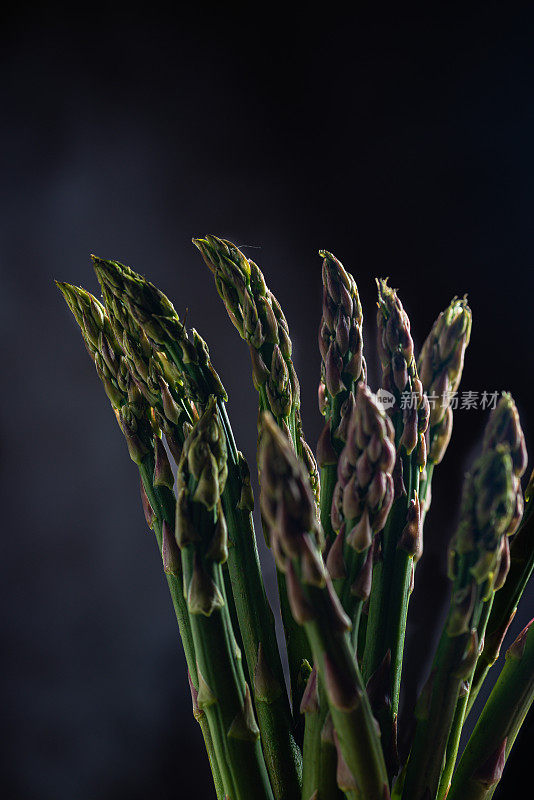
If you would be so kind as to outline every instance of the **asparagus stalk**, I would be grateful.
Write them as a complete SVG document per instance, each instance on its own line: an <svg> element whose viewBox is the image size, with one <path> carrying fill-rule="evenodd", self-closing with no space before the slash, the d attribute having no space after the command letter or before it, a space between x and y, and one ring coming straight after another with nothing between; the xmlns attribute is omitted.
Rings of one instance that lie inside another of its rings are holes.
<svg viewBox="0 0 534 800"><path fill-rule="evenodd" d="M303 752L303 777L302 800L341 800L344 796L341 785L338 788L338 755L334 738L332 721L328 709L327 697L323 684L319 682L316 666L310 672L299 711L306 717Z"/></svg>
<svg viewBox="0 0 534 800"><path fill-rule="evenodd" d="M472 319L472 313L467 303L467 298L459 299L455 296L445 311L440 313L424 343L418 363L419 375L430 404L430 418L426 436L428 457L426 467L421 476L420 499L423 523L431 501L431 486L434 467L442 461L452 435L454 397L458 390L462 374L465 354L470 338Z"/></svg>
<svg viewBox="0 0 534 800"><path fill-rule="evenodd" d="M363 319L361 305L356 285L351 275L347 273L337 258L327 251L323 250L318 252L323 258L322 273L323 291L322 314L319 330L319 347L321 354L321 375L319 387L319 409L326 419L317 447L317 456L320 468L320 518L325 537L325 552L332 552L334 559L342 544L342 535L338 542L331 521L332 501L337 478L337 465L339 456L347 437L348 424L355 401L355 389L361 379L364 383L366 368L363 353L362 325ZM317 742L318 752L305 760L304 773L308 764L318 764L322 784L329 780L334 784L336 775L336 763L327 755L335 746L335 740L330 736L330 747L326 749L325 739L318 737ZM327 730L327 704L324 698L318 710L318 718L306 716L306 726L313 725L315 729ZM318 796L326 795L327 787L322 785ZM319 693L324 696L324 688L319 680ZM330 777L326 777L328 766L331 772ZM339 564L341 570L345 565Z"/></svg>
<svg viewBox="0 0 534 800"><path fill-rule="evenodd" d="M298 451L300 450L296 419L300 408L300 389L291 358L292 347L287 322L276 299L267 287L262 273L257 265L249 259L231 242L209 235L202 239L193 240L214 276L217 290L223 301L230 318L240 335L249 345L254 383L260 395L260 410L269 410L282 428L286 431Z"/></svg>
<svg viewBox="0 0 534 800"><path fill-rule="evenodd" d="M342 609L321 556L319 545L321 535L311 488L303 467L296 457L287 439L280 431L271 416L265 414L262 419L262 434L260 440L260 462L263 481L261 499L262 511L268 522L273 552L279 568L286 575L289 599L294 617L304 628L308 637L319 677L323 681L335 730L346 766L366 800L382 800L389 797L388 779L376 725L349 639L350 621Z"/></svg>
<svg viewBox="0 0 534 800"><path fill-rule="evenodd" d="M349 768L342 751L339 738L331 720L331 714L328 714L324 730L328 730L329 734L332 738L337 754L337 766L336 775L337 783L347 800L364 800L356 780ZM386 784L384 788L384 797L389 798L389 788Z"/></svg>
<svg viewBox="0 0 534 800"><path fill-rule="evenodd" d="M484 603L477 629L478 641L483 642L495 595L505 583L510 565L510 550L508 537L512 535L518 526L523 506L520 480L526 468L527 459L524 438L515 404L510 394L504 393L491 415L486 428L483 447L488 452L500 445L506 446L509 450L512 461L512 488L515 498L515 509L506 534L501 539L498 557L498 570L495 575L492 590ZM459 697L447 745L444 769L440 781L438 800L445 798L451 779L459 747L461 732L470 702L474 672L476 668L476 663L471 673L465 680Z"/></svg>
<svg viewBox="0 0 534 800"><path fill-rule="evenodd" d="M205 408L212 394L216 398L217 412L225 434L228 456L228 477L222 495L222 503L232 545L229 549L228 568L249 674L254 677L254 700L265 755L276 800L290 800L299 795L302 765L301 755L293 734L291 712L285 688L282 666L276 640L274 621L262 581L252 516L253 500L247 464L243 456L237 449L225 406L226 392L211 363L207 345L195 331L190 339L173 306L163 293L131 269L115 262L94 258L96 272L106 297L112 295L114 307L123 304L131 331L137 329L144 333L156 351L163 350L170 363L177 371L189 401L198 409Z"/></svg>
<svg viewBox="0 0 534 800"><path fill-rule="evenodd" d="M445 800L449 791L451 779L455 766L470 693L474 668L461 684L445 752L443 769L440 778L436 800ZM484 604L477 627L477 641L482 642L493 599L493 594ZM475 664L480 647L474 659Z"/></svg>
<svg viewBox="0 0 534 800"><path fill-rule="evenodd" d="M319 387L319 407L326 420L318 445L318 459L321 472L321 490L320 503L321 523L325 534L327 551L336 537L331 524L330 514L337 477L337 463L346 440L347 428L347 419L354 404L355 391L358 383L366 381L366 365L363 356L363 339L362 335L363 315L356 283L337 258L326 250L322 250L318 252L323 258L322 275L323 289L322 314L319 331L319 347L321 355L321 377Z"/></svg>
<svg viewBox="0 0 534 800"><path fill-rule="evenodd" d="M198 702L198 688L196 688L190 674L188 673L192 704L193 715L201 727L202 730L206 729L206 734L209 738L208 757L216 791L217 800L226 800L226 796L223 782L220 770L215 757L215 750L212 739L206 714L204 710L199 707Z"/></svg>
<svg viewBox="0 0 534 800"><path fill-rule="evenodd" d="M515 615L517 607L534 569L534 524L532 496L534 488L534 471L525 492L525 508L520 526L510 544L510 567L504 585L495 598L488 622L482 651L475 670L467 711L469 712L490 669L499 657L501 646L509 627Z"/></svg>
<svg viewBox="0 0 534 800"><path fill-rule="evenodd" d="M321 354L321 378L319 388L319 406L326 419L318 444L317 453L321 471L320 515L328 554L327 564L335 581L334 585L353 624L353 638L357 640L361 608L370 590L369 572L370 560L366 563L367 548L356 542L356 550L344 540L360 520L355 518L351 527L340 518L339 512L333 512L332 502L335 495L341 501L342 486L336 487L340 456L346 443L356 400L356 390L366 381L366 367L363 355L363 339L362 334L363 316L357 288L353 278L344 269L342 264L329 251L319 251L324 258L322 271L323 289L322 315L319 332L319 346ZM371 493L380 489L378 475Z"/></svg>
<svg viewBox="0 0 534 800"><path fill-rule="evenodd" d="M394 433L392 424L380 403L364 383L357 386L356 400L348 428L347 440L340 456L337 468L337 480L331 512L332 529L337 532L337 538L328 555L326 563L345 611L351 620L353 647L357 647L360 616L363 603L367 598L369 591L371 559L370 552L374 537L383 529L393 502L393 479L391 473L395 462Z"/></svg>
<svg viewBox="0 0 534 800"><path fill-rule="evenodd" d="M241 655L234 636L227 604L221 566L228 556L227 530L221 503L221 496L227 477L227 455L224 431L216 411L216 404L213 398L185 441L177 476L177 495L176 540L181 551L184 588L193 636L199 679L198 705L207 716L226 793L231 800L247 800L253 796L268 800L274 800L260 743L259 730L255 720L249 687L245 680L241 662Z"/></svg>
<svg viewBox="0 0 534 800"><path fill-rule="evenodd" d="M300 713L305 716L305 724L303 746L303 780L301 797L305 800L314 796L318 789L320 777L320 761L319 757L320 749L321 717L320 713L317 671L315 667L312 669L308 662L304 662L302 672L306 670L308 675L300 706Z"/></svg>
<svg viewBox="0 0 534 800"><path fill-rule="evenodd" d="M67 283L56 282L80 327L86 347L105 389L127 443L130 456L139 468L142 505L148 526L154 530L178 624L187 664L193 700L198 692L198 680L192 635L185 601L182 590L179 565L173 553L172 531L174 527L175 500L171 490L174 479L165 453L157 436L153 439L147 403L132 380L105 309L89 292ZM218 799L224 796L219 767L206 717L195 709L193 704L194 715L201 729L209 759Z"/></svg>
<svg viewBox="0 0 534 800"><path fill-rule="evenodd" d="M391 774L395 772L397 765L396 730L407 613L412 584L414 561L422 555L422 539L419 500L419 476L426 463L425 435L430 411L428 401L417 373L409 319L395 290L389 287L386 280L378 280L378 347L382 368L382 388L392 395L394 402L389 409L394 427L397 456L394 473L394 503L383 532L379 534L379 543L373 573L365 651L363 661L363 672L366 682L390 656L389 695L391 703L379 717L383 744Z"/></svg>
<svg viewBox="0 0 534 800"><path fill-rule="evenodd" d="M506 653L506 662L462 755L448 795L448 800L488 800L493 796L518 733L534 699L534 620L532 620L521 633Z"/></svg>
<svg viewBox="0 0 534 800"><path fill-rule="evenodd" d="M503 537L507 533L515 513L516 493L512 459L509 446L500 444L495 448L484 450L465 482L460 524L451 544L450 563L450 575L453 582L450 608L433 663L431 674L416 707L417 726L408 764L403 794L404 800L422 800L426 797L434 798L438 790L446 749L463 681L471 675L478 656L479 644L477 632L484 603L492 594L499 571Z"/></svg>
<svg viewBox="0 0 534 800"><path fill-rule="evenodd" d="M317 501L319 496L319 477L314 458L303 436L300 414L300 388L291 357L292 347L288 325L279 303L266 285L263 274L255 262L249 259L231 242L209 235L202 239L193 240L214 276L217 290L236 329L249 346L254 384L259 393L260 412L269 411L292 443L297 453L306 463ZM305 633L295 622L289 609L284 574L277 570L281 610L287 647L294 715L298 710L301 700L298 678L302 663L311 656Z"/></svg>

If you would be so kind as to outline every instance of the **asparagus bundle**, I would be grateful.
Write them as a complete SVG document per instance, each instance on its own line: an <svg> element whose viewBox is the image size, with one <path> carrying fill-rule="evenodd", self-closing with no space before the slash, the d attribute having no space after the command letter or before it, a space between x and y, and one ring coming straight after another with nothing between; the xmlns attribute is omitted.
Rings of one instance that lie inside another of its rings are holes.
<svg viewBox="0 0 534 800"><path fill-rule="evenodd" d="M214 276L218 294L251 355L253 382L259 394L258 451L262 521L276 566L290 677L289 696L256 548L251 481L246 461L236 445L226 408L227 396L201 335L187 330L168 298L141 275L118 262L92 257L105 304L84 290L65 283L57 284L81 328L82 336L140 474L141 498L147 524L154 532L183 642L194 714L201 727L218 800L244 800L256 795L267 800L428 800L491 798L502 776L509 753L534 698L534 639L529 625L508 651L503 669L465 749L458 760L460 736L472 705L498 653L534 566L532 477L523 498L521 483L528 457L515 403L505 392L488 418L481 453L464 482L460 522L450 544L451 601L428 678L414 711L416 725L407 762L400 764L396 746L405 634L416 563L423 555L423 532L435 469L451 439L453 411L471 331L471 313L466 301L455 298L437 319L417 359L409 319L395 289L378 280L378 346L383 382L377 395L368 386L362 334L363 315L355 280L332 253L322 251L323 304L319 333L320 366L319 407L326 420L316 449L321 475L303 434L298 383L287 319L258 266L229 241L210 236L194 241ZM418 647L428 648L426 631Z"/></svg>
<svg viewBox="0 0 534 800"><path fill-rule="evenodd" d="M228 454L228 476L221 499L229 531L228 584L235 606L239 633L243 642L249 675L259 675L254 697L257 715L268 767L277 798L285 798L298 789L302 767L300 752L295 740L289 703L283 689L284 680L281 661L276 642L274 619L268 603L261 577L252 516L253 502L247 463L237 448L225 408L226 392L212 365L207 346L195 330L190 339L173 306L163 293L131 269L118 263L93 257L95 267L111 317L121 315L132 334L142 339L144 334L158 352L162 348L183 386L190 405L203 409L215 397L217 410L225 435ZM263 675L268 675L269 691L261 688Z"/></svg>

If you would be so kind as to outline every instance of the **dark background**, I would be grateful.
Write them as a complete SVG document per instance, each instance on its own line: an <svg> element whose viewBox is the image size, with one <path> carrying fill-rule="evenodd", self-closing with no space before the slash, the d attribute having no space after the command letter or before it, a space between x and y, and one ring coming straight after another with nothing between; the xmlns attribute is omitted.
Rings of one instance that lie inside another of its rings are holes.
<svg viewBox="0 0 534 800"><path fill-rule="evenodd" d="M152 277L204 336L230 395L229 410L240 445L254 465L256 397L250 382L248 355L228 319L190 237L212 232L248 246L285 310L291 328L308 440L314 445L321 426L316 404L321 246L334 251L356 277L366 313L367 354L374 388L378 377L374 359L375 275L390 275L410 314L415 341L420 346L438 312L457 294L468 292L475 319L462 388L478 391L510 389L518 402L528 442L534 439L531 373L533 265L534 17L514 4L477 3L419 13L368 3L346 16L330 6L316 16L269 5L234 13L203 8L174 22L149 6L146 17L135 17L131 9L65 13L21 6L4 19L0 46L1 270L0 318L3 329L1 583L2 789L5 800L135 800L148 797L173 798L193 786L200 797L212 797L200 735L191 715L182 655L157 553L139 510L136 473L74 323L52 281L54 277L96 289L89 252L123 261ZM443 557L457 514L462 477L479 439L488 412L457 412L453 444L437 474L434 504L428 520L426 568L421 567L411 615L407 705L424 673L447 596ZM508 792L532 743L532 721L510 758ZM532 591L512 628L516 634L533 613Z"/></svg>

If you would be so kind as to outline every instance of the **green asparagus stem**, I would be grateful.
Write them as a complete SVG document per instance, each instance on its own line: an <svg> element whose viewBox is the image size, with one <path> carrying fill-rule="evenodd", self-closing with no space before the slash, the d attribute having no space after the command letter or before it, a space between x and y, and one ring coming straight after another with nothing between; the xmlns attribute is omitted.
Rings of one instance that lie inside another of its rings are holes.
<svg viewBox="0 0 534 800"><path fill-rule="evenodd" d="M346 272L340 261L327 251L323 250L318 252L323 258L322 274L323 290L322 313L319 331L319 346L321 354L321 376L319 388L319 407L326 420L318 445L318 459L321 472L321 494L320 501L321 523L325 534L327 551L336 537L330 519L332 500L337 479L337 462L346 440L347 427L346 420L354 403L355 391L359 381L366 382L366 365L363 356L363 339L362 335L363 317L357 286L351 275Z"/></svg>
<svg viewBox="0 0 534 800"><path fill-rule="evenodd" d="M365 800L384 800L389 794L387 774L375 722L349 639L350 621L342 609L322 559L318 543L321 537L311 488L303 467L296 457L287 439L280 431L271 416L265 414L262 419L262 434L260 440L260 462L263 481L261 499L262 511L268 522L272 548L279 568L286 575L289 599L294 617L306 629L319 678L323 681L335 730L346 765Z"/></svg>
<svg viewBox="0 0 534 800"><path fill-rule="evenodd" d="M268 800L272 800L273 796L260 743L259 729L255 720L249 687L245 680L238 646L234 636L229 615L221 566L228 556L227 528L222 509L221 496L227 477L227 454L224 430L217 415L215 398L213 398L185 441L178 470L177 487L176 540L181 551L184 588L193 636L199 677L198 705L206 713L226 793L231 800L244 800L254 796Z"/></svg>
<svg viewBox="0 0 534 800"><path fill-rule="evenodd" d="M203 732L206 731L206 736L209 743L209 747L207 746L209 761L216 791L217 800L225 800L225 790L221 774L215 756L215 751L205 711L198 706L198 689L194 684L190 674L188 674L191 694L193 715L199 724Z"/></svg>
<svg viewBox="0 0 534 800"><path fill-rule="evenodd" d="M321 355L321 374L318 394L320 411L325 417L325 423L317 447L317 456L321 473L320 516L325 538L325 551L331 555L330 565L338 579L334 584L340 598L343 581L339 579L339 573L346 573L343 561L344 539L343 530L337 538L331 522L332 502L337 481L338 460L347 438L348 428L355 402L355 391L360 381L366 383L366 365L363 356L363 315L356 283L337 258L324 249L318 253L323 257L322 274L323 291L322 314L319 330L319 347ZM364 557L354 552L354 561L362 560L362 565L352 564L354 577L360 573L359 600L354 595L354 614L346 609L353 622L353 634L357 635L356 617L359 617L366 585L363 575L370 570L363 570ZM322 703L319 724L324 728L326 724L327 704ZM347 793L353 790L346 787ZM341 768L340 777L344 774Z"/></svg>
<svg viewBox="0 0 534 800"><path fill-rule="evenodd" d="M495 449L484 450L464 484L460 524L451 544L450 563L450 575L453 582L450 610L438 646L429 679L419 699L416 710L417 726L408 765L403 794L404 800L422 800L426 797L434 798L438 790L446 749L463 681L471 675L478 656L479 645L477 632L484 603L492 594L499 571L503 537L508 532L516 508L516 485L510 448L500 443Z"/></svg>
<svg viewBox="0 0 534 800"><path fill-rule="evenodd" d="M522 511L523 505L520 481L526 467L527 459L524 438L515 404L510 394L504 393L491 415L486 428L483 448L486 453L501 445L507 447L512 460L512 487L515 498L515 509L506 534L501 538L498 559L498 566L493 583L493 589L484 603L477 629L478 642L483 642L495 595L505 583L510 565L510 555L509 538L517 528ZM456 760L462 729L469 705L476 663L471 673L463 683L447 744L445 764L440 781L438 800L443 800L447 793Z"/></svg>
<svg viewBox="0 0 534 800"><path fill-rule="evenodd" d="M441 775L437 795L437 800L445 800L449 790L452 776L456 762L463 727L470 694L474 668L470 675L461 683L451 728L447 742L443 769ZM477 627L477 640L482 643L493 599L493 594L484 604ZM504 537L503 542L508 541Z"/></svg>
<svg viewBox="0 0 534 800"><path fill-rule="evenodd" d="M534 623L533 619L525 628L506 653L506 662L460 759L447 800L490 800L502 776L505 765L520 728L534 700Z"/></svg>
<svg viewBox="0 0 534 800"><path fill-rule="evenodd" d="M467 303L467 298L459 299L455 296L445 311L441 312L434 324L422 348L418 364L418 372L430 404L430 418L426 437L428 457L426 468L421 476L420 502L423 523L431 501L431 485L435 465L441 463L451 437L453 421L453 402L461 380L465 354L470 338L472 319L472 313Z"/></svg>
<svg viewBox="0 0 534 800"><path fill-rule="evenodd" d="M382 734L382 741L391 777L395 773L398 765L396 746L396 731L406 623L414 563L422 555L422 537L418 494L420 474L426 463L425 436L430 410L417 373L409 319L395 291L389 287L386 280L378 280L378 347L382 368L382 388L392 395L394 402L389 411L395 431L395 444L397 455L394 473L394 502L383 532L378 535L379 544L374 565L363 666L363 674L366 681L379 669L390 652L389 696L392 701L379 716Z"/></svg>
<svg viewBox="0 0 534 800"><path fill-rule="evenodd" d="M469 712L490 669L499 657L501 646L510 624L515 616L517 607L534 569L534 517L532 513L534 506L532 500L534 488L534 471L525 492L525 508L521 524L510 545L510 567L504 585L495 598L488 623L482 651L475 672L467 710Z"/></svg>
<svg viewBox="0 0 534 800"><path fill-rule="evenodd" d="M131 379L105 308L89 292L69 284L57 282L59 288L80 326L87 350L94 363L126 440L131 457L138 466L141 480L141 497L147 525L154 530L178 624L189 673L192 692L198 692L198 679L192 634L185 601L182 590L179 563L172 558L173 548L171 533L174 529L175 500L168 483L172 488L173 478L163 449L159 448L156 456L153 442L160 443L158 437L152 438L152 431L148 416L148 406L135 383ZM205 714L195 714L203 736L211 767L218 799L223 797L219 767Z"/></svg>
<svg viewBox="0 0 534 800"><path fill-rule="evenodd" d="M324 686L319 682L315 666L309 676L303 696L300 709L306 718L303 755L303 781L302 796L303 800L342 800L343 794L338 786L337 779L337 772L338 758L333 733L333 728L328 709L328 704Z"/></svg>
<svg viewBox="0 0 534 800"><path fill-rule="evenodd" d="M337 535L328 553L326 564L343 607L352 623L352 646L356 653L362 608L370 593L372 562L371 547L375 534L383 528L393 500L393 485L391 471L395 461L392 425L380 404L364 383L360 382L357 386L351 414L344 437L346 443L339 457L336 470L338 477L331 505L331 528Z"/></svg>
<svg viewBox="0 0 534 800"><path fill-rule="evenodd" d="M154 350L163 351L182 384L189 403L200 409L205 408L212 393L216 398L218 415L225 434L228 456L228 477L221 497L230 541L228 568L249 674L254 677L254 701L265 755L276 800L291 800L300 794L302 764L301 755L293 734L291 712L285 688L282 666L277 644L273 617L262 581L252 516L253 498L246 461L237 448L225 408L226 392L211 363L207 345L194 330L191 340L170 301L155 287L127 266L93 257L95 269L106 299L112 297L113 307L127 314L131 339L136 329L148 339Z"/></svg>
<svg viewBox="0 0 534 800"><path fill-rule="evenodd" d="M359 383L356 392L356 400L348 428L346 443L340 455L337 470L338 478L335 489L331 512L331 528L337 532L337 538L328 555L326 564L345 611L351 620L353 647L357 646L359 621L362 605L368 597L370 589L370 550L374 537L383 529L393 502L393 479L391 474L395 461L394 434L393 427L381 404L364 383Z"/></svg>
<svg viewBox="0 0 534 800"><path fill-rule="evenodd" d="M231 320L242 338L248 343L252 364L252 375L254 384L259 393L260 412L269 411L292 443L297 453L306 463L317 500L319 496L319 476L313 455L303 436L300 414L300 388L291 357L292 347L288 325L279 303L266 285L263 274L258 266L229 241L208 234L204 239L193 240L214 276L217 289ZM279 594L288 655L291 691L294 715L298 710L301 700L298 678L302 662L310 658L309 646L304 632L295 622L289 609L284 575L277 571Z"/></svg>
<svg viewBox="0 0 534 800"><path fill-rule="evenodd" d="M342 791L347 800L363 800L363 796L360 790L356 780L347 763L343 755L339 737L332 723L331 714L328 714L324 730L327 730L332 739L336 750L337 758L337 765L336 776L337 784ZM384 797L389 800L389 787L385 784L384 791Z"/></svg>
<svg viewBox="0 0 534 800"><path fill-rule="evenodd" d="M319 408L326 418L325 424L318 443L317 456L321 472L319 506L321 522L325 537L325 553L332 549L337 538L330 522L332 501L337 478L337 462L347 436L348 421L355 402L355 388L360 380L365 381L365 362L363 358L362 311L357 288L353 278L344 269L342 264L329 252L323 250L318 252L323 258L322 272L323 290L322 316L319 331L319 346L321 354L321 376L319 388ZM322 758L326 745L317 737L316 742L318 750L315 756L309 755L309 760L321 765L322 782L328 781L324 773L329 763L332 771L330 782L335 783L336 761L330 758ZM318 718L307 716L305 723L324 730L328 708L325 700L321 705ZM332 740L329 750L336 746ZM328 790L323 786L322 795Z"/></svg>
<svg viewBox="0 0 534 800"><path fill-rule="evenodd" d="M149 506L155 509L154 529L162 557L164 569L185 649L193 704L193 714L199 724L203 735L218 799L225 800L225 791L222 778L222 769L219 764L218 756L210 730L207 716L198 705L199 679L194 649L194 641L187 611L187 605L183 590L182 571L174 535L174 517L176 504L174 494L170 503L161 498L162 492L156 489L150 493L150 465L145 469L143 464L140 469L143 490L147 486L146 495ZM172 528L167 519L171 508L173 516Z"/></svg>
<svg viewBox="0 0 534 800"><path fill-rule="evenodd" d="M305 662L305 667L309 672L300 707L300 713L305 715L305 728L303 746L303 780L301 797L305 800L312 797L317 790L320 778L320 764L319 755L320 749L321 719L319 701L319 695L317 683L317 668L311 668L308 662Z"/></svg>

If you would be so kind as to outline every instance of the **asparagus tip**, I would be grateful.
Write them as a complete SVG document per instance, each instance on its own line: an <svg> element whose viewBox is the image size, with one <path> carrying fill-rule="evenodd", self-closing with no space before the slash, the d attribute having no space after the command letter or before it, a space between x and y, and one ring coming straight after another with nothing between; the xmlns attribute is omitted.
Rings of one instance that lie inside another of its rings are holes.
<svg viewBox="0 0 534 800"><path fill-rule="evenodd" d="M506 753L507 737L505 737L493 753L489 757L476 771L473 776L478 783L487 788L495 786L501 779L506 761Z"/></svg>
<svg viewBox="0 0 534 800"><path fill-rule="evenodd" d="M256 741L259 737L259 729L256 723L248 684L245 683L245 695L242 708L235 717L228 731L228 737L246 741Z"/></svg>
<svg viewBox="0 0 534 800"><path fill-rule="evenodd" d="M274 675L267 661L262 643L260 642L258 646L258 651L256 664L254 674L254 680L253 685L255 698L260 701L269 703L273 702L281 696L283 690L279 682Z"/></svg>
<svg viewBox="0 0 534 800"><path fill-rule="evenodd" d="M317 681L317 671L315 666L314 666L309 676L302 698L300 706L300 714L313 713L319 711L319 699Z"/></svg>
<svg viewBox="0 0 534 800"><path fill-rule="evenodd" d="M506 659L510 659L513 658L519 660L522 658L524 652L528 634L534 622L534 617L520 633L506 652Z"/></svg>

